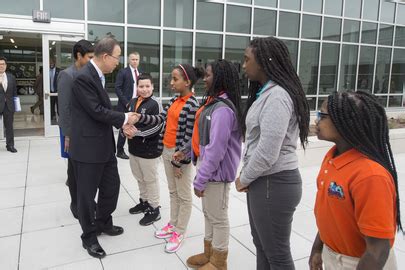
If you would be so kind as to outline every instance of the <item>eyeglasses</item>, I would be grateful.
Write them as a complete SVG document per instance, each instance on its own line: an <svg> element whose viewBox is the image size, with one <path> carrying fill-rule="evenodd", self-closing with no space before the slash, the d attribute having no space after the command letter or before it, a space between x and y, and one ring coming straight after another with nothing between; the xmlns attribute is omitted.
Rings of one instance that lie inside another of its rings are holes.
<svg viewBox="0 0 405 270"><path fill-rule="evenodd" d="M107 54L107 55L112 57L118 61L120 60L120 57L116 57L110 54Z"/></svg>
<svg viewBox="0 0 405 270"><path fill-rule="evenodd" d="M316 113L317 121L319 121L325 118L330 114L322 112L321 111L317 111Z"/></svg>

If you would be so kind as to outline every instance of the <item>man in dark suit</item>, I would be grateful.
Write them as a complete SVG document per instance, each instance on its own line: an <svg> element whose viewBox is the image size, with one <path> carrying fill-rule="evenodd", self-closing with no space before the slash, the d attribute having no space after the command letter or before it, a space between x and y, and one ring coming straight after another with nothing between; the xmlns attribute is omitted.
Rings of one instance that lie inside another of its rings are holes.
<svg viewBox="0 0 405 270"><path fill-rule="evenodd" d="M0 56L0 113L3 117L4 126L6 131L6 148L8 152L16 153L17 151L14 146L14 141L13 122L15 109L14 104L14 99L17 95L17 89L15 77L11 74L5 72L7 67L7 59Z"/></svg>
<svg viewBox="0 0 405 270"><path fill-rule="evenodd" d="M55 66L55 60L54 58L50 58L50 65L49 69L50 79L50 92L53 93L57 93L58 91L57 85L57 80L60 70L60 69ZM51 111L51 118L52 120L56 120L56 116L57 112L59 115L58 108L58 97L56 96L52 96L50 97L51 107L50 105Z"/></svg>
<svg viewBox="0 0 405 270"><path fill-rule="evenodd" d="M137 87L136 83L140 72L138 68L140 59L140 54L137 52L133 52L129 54L128 60L129 66L119 71L116 78L115 91L118 97L117 111L123 112L127 112L127 105L131 99L137 97ZM128 155L125 153L124 148L126 137L118 136L117 145L117 157L124 159L129 159Z"/></svg>
<svg viewBox="0 0 405 270"><path fill-rule="evenodd" d="M103 233L113 236L123 234L123 227L114 226L111 214L116 208L119 193L120 181L115 154L115 142L112 126L134 132L134 124L137 116L133 113L115 112L112 108L111 103L105 88L105 74L111 73L119 63L121 51L119 44L115 39L107 37L99 41L94 48L94 58L79 71L73 85L73 90L71 100L71 136L69 153L71 158L77 185L77 195L78 217L83 232L81 236L83 246L91 256L101 258L105 256L105 252L98 242L97 235ZM97 205L93 202L99 189ZM93 210L96 209L96 216Z"/></svg>

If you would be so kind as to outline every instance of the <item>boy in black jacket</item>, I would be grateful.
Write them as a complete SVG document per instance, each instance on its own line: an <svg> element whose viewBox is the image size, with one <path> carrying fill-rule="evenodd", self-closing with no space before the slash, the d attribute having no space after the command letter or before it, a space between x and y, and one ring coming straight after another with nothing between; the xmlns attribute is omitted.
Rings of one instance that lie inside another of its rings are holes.
<svg viewBox="0 0 405 270"><path fill-rule="evenodd" d="M139 221L140 225L146 226L151 224L161 218L159 208L159 187L158 170L159 158L162 152L158 149L159 135L164 123L160 125L152 127L138 122L135 126L137 130L134 138L128 140L130 159L130 164L131 170L138 183L140 194L140 203L128 210L132 214L144 213L144 217ZM137 89L138 97L131 100L128 105L128 111L146 114L156 115L160 113L161 107L159 103L153 96L153 87L151 75L144 73L138 77L137 84Z"/></svg>

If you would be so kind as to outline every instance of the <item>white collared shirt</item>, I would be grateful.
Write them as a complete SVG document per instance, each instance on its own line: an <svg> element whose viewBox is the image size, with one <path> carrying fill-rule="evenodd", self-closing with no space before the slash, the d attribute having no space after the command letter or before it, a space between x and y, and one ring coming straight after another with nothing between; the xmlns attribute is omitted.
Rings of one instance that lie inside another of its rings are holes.
<svg viewBox="0 0 405 270"><path fill-rule="evenodd" d="M6 72L4 72L4 73L0 75L1 76L3 77L2 84L2 85L4 89L4 91L6 91L8 86L8 81Z"/></svg>
<svg viewBox="0 0 405 270"><path fill-rule="evenodd" d="M137 83L135 75L135 69L131 66L129 64L129 66L131 70L131 74L133 78L134 82L133 89L133 93L132 98L138 97L137 96ZM137 74L137 76L139 76L139 72L137 68L136 70Z"/></svg>

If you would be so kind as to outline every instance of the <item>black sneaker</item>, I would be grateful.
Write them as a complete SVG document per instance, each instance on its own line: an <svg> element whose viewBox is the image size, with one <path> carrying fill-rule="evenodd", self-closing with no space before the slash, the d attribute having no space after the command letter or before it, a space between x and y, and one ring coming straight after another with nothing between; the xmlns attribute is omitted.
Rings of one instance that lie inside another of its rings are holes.
<svg viewBox="0 0 405 270"><path fill-rule="evenodd" d="M156 221L160 220L161 219L160 210L159 211L160 206L159 206L155 208L149 206L144 216L139 222L139 224L143 226L147 226L152 224Z"/></svg>
<svg viewBox="0 0 405 270"><path fill-rule="evenodd" d="M150 206L148 202L141 199L139 199L140 203L136 205L136 206L129 209L129 213L131 214L135 214L144 213Z"/></svg>
<svg viewBox="0 0 405 270"><path fill-rule="evenodd" d="M128 155L126 154L124 150L117 152L117 155L115 155L119 158L124 159L129 159Z"/></svg>

